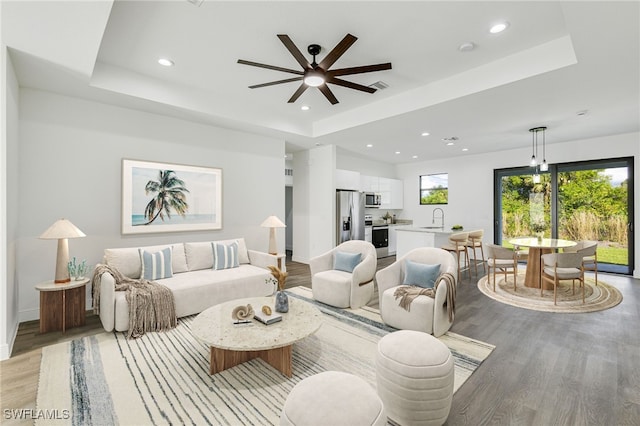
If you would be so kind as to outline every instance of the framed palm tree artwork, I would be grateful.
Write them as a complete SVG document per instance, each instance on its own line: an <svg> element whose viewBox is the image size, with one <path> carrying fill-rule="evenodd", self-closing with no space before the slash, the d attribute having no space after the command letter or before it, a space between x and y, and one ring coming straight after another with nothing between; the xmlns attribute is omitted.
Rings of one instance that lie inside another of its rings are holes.
<svg viewBox="0 0 640 426"><path fill-rule="evenodd" d="M214 168L123 159L122 168L122 234L129 234L208 230L222 229L222 169Z"/></svg>

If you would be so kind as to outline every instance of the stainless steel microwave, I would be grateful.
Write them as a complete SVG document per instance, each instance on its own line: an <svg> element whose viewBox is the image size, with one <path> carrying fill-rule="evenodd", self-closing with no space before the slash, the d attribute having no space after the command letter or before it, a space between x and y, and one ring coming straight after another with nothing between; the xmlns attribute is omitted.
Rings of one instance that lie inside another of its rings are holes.
<svg viewBox="0 0 640 426"><path fill-rule="evenodd" d="M377 193L374 193L369 192L365 193L365 207L370 208L376 208L380 207L381 203L381 195Z"/></svg>

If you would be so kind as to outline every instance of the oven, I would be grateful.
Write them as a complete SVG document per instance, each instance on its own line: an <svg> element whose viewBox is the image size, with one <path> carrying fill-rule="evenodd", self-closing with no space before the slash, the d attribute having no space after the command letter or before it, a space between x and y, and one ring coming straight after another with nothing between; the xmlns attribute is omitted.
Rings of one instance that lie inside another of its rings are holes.
<svg viewBox="0 0 640 426"><path fill-rule="evenodd" d="M377 258L387 257L389 255L388 248L388 243L389 229L388 225L380 225L372 227L372 243L376 249Z"/></svg>

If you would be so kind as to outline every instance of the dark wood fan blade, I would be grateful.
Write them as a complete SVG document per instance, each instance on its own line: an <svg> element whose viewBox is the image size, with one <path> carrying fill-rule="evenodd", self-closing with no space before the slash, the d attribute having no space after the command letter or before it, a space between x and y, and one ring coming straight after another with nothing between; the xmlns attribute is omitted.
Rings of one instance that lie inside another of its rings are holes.
<svg viewBox="0 0 640 426"><path fill-rule="evenodd" d="M332 105L339 103L336 97L335 96L326 84L322 84L322 85L318 87L318 88Z"/></svg>
<svg viewBox="0 0 640 426"><path fill-rule="evenodd" d="M341 86L353 89L370 93L374 93L377 89L359 84L344 80L340 79L334 77L327 80L327 83L335 84Z"/></svg>
<svg viewBox="0 0 640 426"><path fill-rule="evenodd" d="M292 82L296 81L300 81L304 78L302 77L296 77L292 78L276 81L260 84L249 86L250 89L265 87L280 84Z"/></svg>
<svg viewBox="0 0 640 426"><path fill-rule="evenodd" d="M295 45L288 35L281 34L277 36L285 46L294 57L298 63L302 66L303 69L308 69L312 67L309 62Z"/></svg>
<svg viewBox="0 0 640 426"><path fill-rule="evenodd" d="M326 71L336 62L357 39L358 38L348 33L334 48L331 52L325 56L323 60L319 63L319 67Z"/></svg>
<svg viewBox="0 0 640 426"><path fill-rule="evenodd" d="M280 67L249 61L239 59L237 62L240 64L248 65L258 67L284 72L296 74L300 75L304 75L303 71L296 70Z"/></svg>
<svg viewBox="0 0 640 426"><path fill-rule="evenodd" d="M351 75L355 74L373 72L377 71L388 70L392 68L392 63L382 63L384 64L379 64L353 67L338 69L327 71L326 75L333 76Z"/></svg>
<svg viewBox="0 0 640 426"><path fill-rule="evenodd" d="M294 93L288 101L288 103L294 103L304 92L309 86L303 83Z"/></svg>

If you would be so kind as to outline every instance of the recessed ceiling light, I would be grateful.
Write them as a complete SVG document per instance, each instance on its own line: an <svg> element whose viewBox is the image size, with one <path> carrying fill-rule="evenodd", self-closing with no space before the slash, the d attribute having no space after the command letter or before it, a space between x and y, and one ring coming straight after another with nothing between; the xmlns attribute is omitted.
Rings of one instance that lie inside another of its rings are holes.
<svg viewBox="0 0 640 426"><path fill-rule="evenodd" d="M462 52L466 52L474 50L475 46L476 45L472 42L465 42L460 45L458 49Z"/></svg>
<svg viewBox="0 0 640 426"><path fill-rule="evenodd" d="M166 67L170 67L174 65L174 63L172 60L165 58L160 58L158 61L159 64Z"/></svg>
<svg viewBox="0 0 640 426"><path fill-rule="evenodd" d="M413 155L412 157L413 159L417 159L419 157L417 155Z"/></svg>
<svg viewBox="0 0 640 426"><path fill-rule="evenodd" d="M490 33L495 34L499 33L505 30L509 25L509 23L505 21L506 22L501 22L493 25L490 29Z"/></svg>
<svg viewBox="0 0 640 426"><path fill-rule="evenodd" d="M462 148L463 153L464 152L466 152L470 149L466 148Z"/></svg>
<svg viewBox="0 0 640 426"><path fill-rule="evenodd" d="M301 106L301 110L306 111L307 111L311 108L310 107L306 105L302 105L304 106Z"/></svg>
<svg viewBox="0 0 640 426"><path fill-rule="evenodd" d="M431 134L428 132L425 132L421 133L421 136L428 136Z"/></svg>
<svg viewBox="0 0 640 426"><path fill-rule="evenodd" d="M398 154L400 154L400 151L395 151L396 156Z"/></svg>
<svg viewBox="0 0 640 426"><path fill-rule="evenodd" d="M369 148L373 147L373 144L367 144L366 147Z"/></svg>
<svg viewBox="0 0 640 426"><path fill-rule="evenodd" d="M453 146L454 144L454 142L447 142L446 146Z"/></svg>

